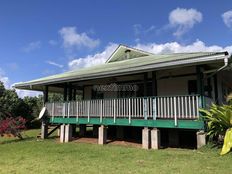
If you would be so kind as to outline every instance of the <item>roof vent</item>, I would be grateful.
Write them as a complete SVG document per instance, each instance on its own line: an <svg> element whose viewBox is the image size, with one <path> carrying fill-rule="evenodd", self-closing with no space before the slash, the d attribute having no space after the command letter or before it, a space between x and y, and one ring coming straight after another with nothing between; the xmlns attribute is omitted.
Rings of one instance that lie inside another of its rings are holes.
<svg viewBox="0 0 232 174"><path fill-rule="evenodd" d="M130 59L130 54L131 50L127 49L128 50L125 50L126 55L126 59Z"/></svg>

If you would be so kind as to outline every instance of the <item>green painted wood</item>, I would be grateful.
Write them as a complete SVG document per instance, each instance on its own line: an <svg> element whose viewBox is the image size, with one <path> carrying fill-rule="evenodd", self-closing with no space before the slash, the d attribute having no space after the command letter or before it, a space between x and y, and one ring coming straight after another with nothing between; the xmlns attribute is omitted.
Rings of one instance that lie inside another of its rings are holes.
<svg viewBox="0 0 232 174"><path fill-rule="evenodd" d="M175 122L173 118L173 120L152 120L136 119L132 119L130 124L128 118L117 118L114 123L114 119L112 118L104 118L102 119L102 123L100 122L100 118L90 118L88 123L88 118L79 118L77 121L76 117L65 118L61 117L54 117L54 119L50 118L50 123L57 124L85 124L104 125L109 125L128 126L147 127L167 128L171 128L190 129L203 129L204 127L204 123L203 121L193 120L178 120L177 122L177 126L175 126Z"/></svg>

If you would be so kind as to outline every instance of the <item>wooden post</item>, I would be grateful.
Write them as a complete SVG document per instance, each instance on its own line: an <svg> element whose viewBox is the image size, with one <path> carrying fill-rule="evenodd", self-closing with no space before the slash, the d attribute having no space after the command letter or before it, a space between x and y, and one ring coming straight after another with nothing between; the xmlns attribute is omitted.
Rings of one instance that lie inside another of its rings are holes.
<svg viewBox="0 0 232 174"><path fill-rule="evenodd" d="M197 78L197 92L200 96L201 94L201 102L202 106L201 106L203 109L204 105L204 85L202 67L200 66L196 66Z"/></svg>
<svg viewBox="0 0 232 174"><path fill-rule="evenodd" d="M212 91L211 82L211 78L208 78L207 81L207 89L208 95L211 99L212 95Z"/></svg>
<svg viewBox="0 0 232 174"><path fill-rule="evenodd" d="M152 96L157 96L157 80L156 73L154 70L152 73Z"/></svg>
<svg viewBox="0 0 232 174"><path fill-rule="evenodd" d="M216 104L219 104L218 99L218 89L217 82L218 84L217 79L217 75L216 73L213 77L214 85L214 90L215 100Z"/></svg>
<svg viewBox="0 0 232 174"><path fill-rule="evenodd" d="M66 101L67 101L67 94L68 90L67 92L68 87L67 86L67 82L66 84L65 82L64 87L63 100Z"/></svg>
<svg viewBox="0 0 232 174"><path fill-rule="evenodd" d="M46 117L44 117L42 118L41 131L41 139L46 139L48 136L48 122ZM48 89L49 89L47 85L45 86L44 95L44 105L45 107L45 103L48 102Z"/></svg>
<svg viewBox="0 0 232 174"><path fill-rule="evenodd" d="M49 89L48 85L45 86L44 95L44 105L47 101L48 103L48 89Z"/></svg>
<svg viewBox="0 0 232 174"><path fill-rule="evenodd" d="M148 89L147 84L148 74L146 71L144 74L144 86L143 84L144 88L144 96L145 98L148 94L147 87Z"/></svg>
<svg viewBox="0 0 232 174"><path fill-rule="evenodd" d="M72 91L73 93L72 85L73 84L69 84L68 87L68 101L72 101L73 100Z"/></svg>
<svg viewBox="0 0 232 174"><path fill-rule="evenodd" d="M74 89L73 90L73 96L72 98L75 102L76 100L76 91L78 90Z"/></svg>

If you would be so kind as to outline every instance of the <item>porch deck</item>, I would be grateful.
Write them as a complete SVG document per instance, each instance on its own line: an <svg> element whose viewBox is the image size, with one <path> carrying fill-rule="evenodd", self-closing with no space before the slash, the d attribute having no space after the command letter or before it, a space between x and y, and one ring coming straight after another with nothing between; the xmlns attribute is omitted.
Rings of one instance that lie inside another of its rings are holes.
<svg viewBox="0 0 232 174"><path fill-rule="evenodd" d="M204 129L204 122L200 119L199 108L201 108L203 103L204 97L197 95L185 95L181 96L163 96L145 97L125 98L105 99L89 100L75 101L60 103L46 103L45 105L47 109L49 118L49 122L53 124L85 124L108 125L135 126L147 127L168 128L200 129Z"/></svg>

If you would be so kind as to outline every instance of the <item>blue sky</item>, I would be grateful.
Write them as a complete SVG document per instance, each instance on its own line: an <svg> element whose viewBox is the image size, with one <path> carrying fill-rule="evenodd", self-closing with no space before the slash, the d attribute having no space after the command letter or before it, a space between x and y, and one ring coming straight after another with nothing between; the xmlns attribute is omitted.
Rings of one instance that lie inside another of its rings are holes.
<svg viewBox="0 0 232 174"><path fill-rule="evenodd" d="M28 1L24 0L18 1L9 1L0 1L0 80L4 81L8 87L14 83L33 79L62 72L72 69L90 66L104 62L117 45L121 43L156 53L174 52L207 51L220 51L225 50L232 51L232 1L206 1L181 1L169 0L155 1L144 0L138 1L126 0L108 0L91 1L87 0L79 1L46 1L40 0ZM25 95L29 93L20 93L20 95Z"/></svg>

